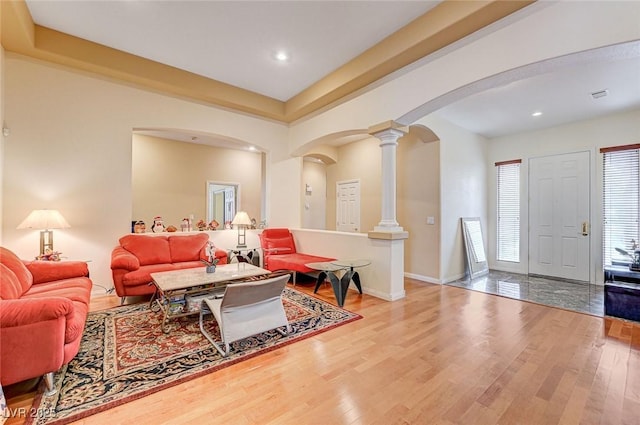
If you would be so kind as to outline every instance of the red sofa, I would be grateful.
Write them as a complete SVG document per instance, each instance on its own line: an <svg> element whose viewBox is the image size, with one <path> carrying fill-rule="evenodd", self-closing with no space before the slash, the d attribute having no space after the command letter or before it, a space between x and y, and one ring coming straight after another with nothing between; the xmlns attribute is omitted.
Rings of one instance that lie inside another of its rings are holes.
<svg viewBox="0 0 640 425"><path fill-rule="evenodd" d="M210 237L205 233L187 235L153 236L137 234L127 235L119 239L119 245L112 250L111 263L112 275L115 289L118 296L122 297L123 304L127 296L135 296L153 294L154 288L150 274L156 272L198 267L205 267L201 260L206 258L206 245ZM219 261L219 265L227 263L227 252L221 249L215 249L215 256Z"/></svg>
<svg viewBox="0 0 640 425"><path fill-rule="evenodd" d="M297 252L293 236L288 228L271 228L264 229L260 236L260 240L264 255L264 268L270 271L286 270L293 272L293 282L295 285L296 279L296 273L305 273L303 274L317 273L317 270L311 269L306 266L307 263L318 262L327 262L335 260L335 258L317 256L303 253Z"/></svg>
<svg viewBox="0 0 640 425"><path fill-rule="evenodd" d="M77 354L88 313L92 285L86 263L75 261L22 261L10 250L0 247L0 381L3 386L43 375L47 384L49 394L54 392L53 373L69 362Z"/></svg>

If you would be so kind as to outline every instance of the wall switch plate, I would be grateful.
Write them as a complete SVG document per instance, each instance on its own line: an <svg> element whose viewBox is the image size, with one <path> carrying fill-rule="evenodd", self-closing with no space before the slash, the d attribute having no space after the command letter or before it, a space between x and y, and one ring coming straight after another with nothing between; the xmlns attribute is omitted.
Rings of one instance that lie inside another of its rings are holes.
<svg viewBox="0 0 640 425"><path fill-rule="evenodd" d="M430 225L434 225L435 223L435 218L432 216L428 216L427 219L427 224Z"/></svg>

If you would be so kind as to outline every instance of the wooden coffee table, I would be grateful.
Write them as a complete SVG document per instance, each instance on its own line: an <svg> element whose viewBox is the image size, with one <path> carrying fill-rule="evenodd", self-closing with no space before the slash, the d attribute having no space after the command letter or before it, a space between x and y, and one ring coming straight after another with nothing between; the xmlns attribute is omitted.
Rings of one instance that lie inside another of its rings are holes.
<svg viewBox="0 0 640 425"><path fill-rule="evenodd" d="M237 264L218 265L214 273L207 273L205 267L192 268L153 273L150 275L155 286L155 291L150 302L150 308L154 311L162 311L164 315L162 323L162 329L166 334L169 330L167 323L169 319L179 317L198 314L202 297L209 297L222 296L226 285L230 283L244 281L272 273L268 270L246 263L235 263Z"/></svg>

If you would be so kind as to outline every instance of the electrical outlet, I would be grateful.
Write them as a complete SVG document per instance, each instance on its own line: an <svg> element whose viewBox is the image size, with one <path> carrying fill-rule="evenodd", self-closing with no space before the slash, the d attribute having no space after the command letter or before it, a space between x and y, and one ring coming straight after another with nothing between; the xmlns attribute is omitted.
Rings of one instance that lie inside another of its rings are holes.
<svg viewBox="0 0 640 425"><path fill-rule="evenodd" d="M434 225L435 223L435 218L432 216L428 216L427 219L427 224L430 225Z"/></svg>

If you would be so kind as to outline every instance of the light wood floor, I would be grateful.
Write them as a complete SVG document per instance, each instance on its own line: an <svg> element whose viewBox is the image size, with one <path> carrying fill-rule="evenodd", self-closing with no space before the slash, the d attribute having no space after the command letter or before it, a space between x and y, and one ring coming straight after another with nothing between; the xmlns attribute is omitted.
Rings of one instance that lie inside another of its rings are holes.
<svg viewBox="0 0 640 425"><path fill-rule="evenodd" d="M81 424L374 424L640 424L640 324L596 317L453 287L428 284L406 279L407 298L388 302L354 292L348 293L345 308L363 315L363 319L158 393L82 420ZM33 392L9 398L9 407L31 406ZM119 303L115 297L92 300L93 311ZM321 297L335 303L330 287L321 288ZM12 418L7 424L23 423Z"/></svg>

